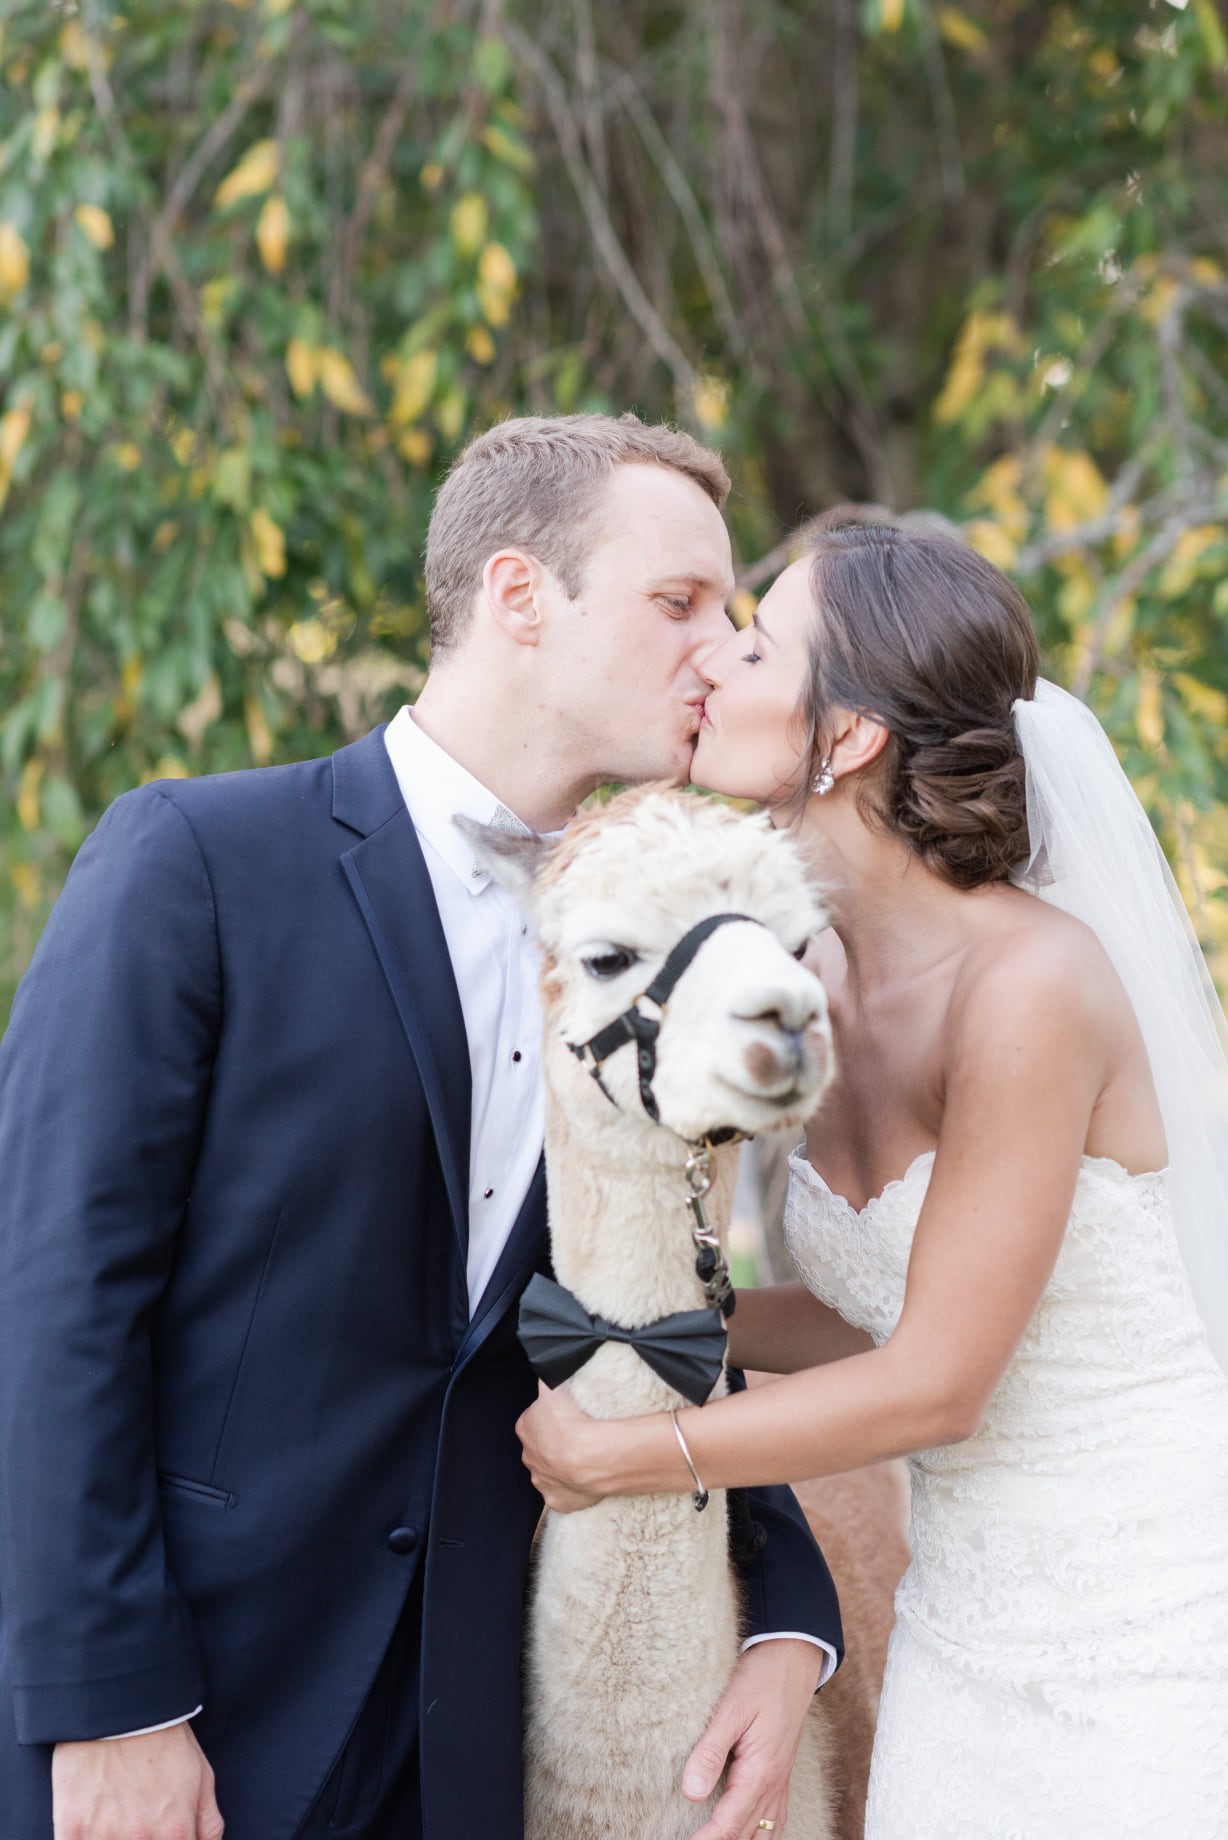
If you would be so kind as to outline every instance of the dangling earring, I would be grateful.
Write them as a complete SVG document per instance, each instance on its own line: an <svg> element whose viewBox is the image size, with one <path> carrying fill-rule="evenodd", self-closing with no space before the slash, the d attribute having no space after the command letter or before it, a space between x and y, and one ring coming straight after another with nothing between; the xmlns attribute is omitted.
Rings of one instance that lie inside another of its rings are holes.
<svg viewBox="0 0 1228 1840"><path fill-rule="evenodd" d="M836 782L831 767L831 757L827 756L820 762L820 770L812 782L812 791L820 796L825 796L833 790Z"/></svg>

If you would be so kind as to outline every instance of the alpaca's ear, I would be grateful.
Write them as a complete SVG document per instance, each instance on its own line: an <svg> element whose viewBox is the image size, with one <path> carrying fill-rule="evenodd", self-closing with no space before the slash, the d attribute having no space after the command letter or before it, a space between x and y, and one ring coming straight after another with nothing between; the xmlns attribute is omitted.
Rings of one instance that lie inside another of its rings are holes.
<svg viewBox="0 0 1228 1840"><path fill-rule="evenodd" d="M452 822L473 849L476 864L502 886L527 901L541 864L552 846L537 834L529 831L511 831L500 826L483 824L462 814L454 814Z"/></svg>

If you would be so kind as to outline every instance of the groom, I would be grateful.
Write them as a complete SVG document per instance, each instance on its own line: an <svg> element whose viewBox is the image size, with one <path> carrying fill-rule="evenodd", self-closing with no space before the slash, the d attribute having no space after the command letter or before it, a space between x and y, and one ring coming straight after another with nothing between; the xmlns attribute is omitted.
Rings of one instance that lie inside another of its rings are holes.
<svg viewBox="0 0 1228 1840"><path fill-rule="evenodd" d="M515 1840L521 1833L519 1654L525 1564L539 1510L512 1429L535 1386L514 1334L517 1297L546 1257L535 978L531 943L507 897L476 869L451 814L556 830L601 782L686 776L705 686L698 665L723 635L732 580L720 460L685 436L623 417L507 422L470 445L439 493L426 550L433 670L415 710L326 760L140 789L113 805L80 855L17 999L0 1055L0 1826L3 1840L52 1840L74 1840L217 1840L273 1840ZM807 1699L841 1642L831 1581L786 1491L752 1498L768 1541L746 1580L753 1632L752 1645L688 1770L687 1792L705 1796L732 1751L729 1790L704 1836L744 1840L786 1773Z"/></svg>

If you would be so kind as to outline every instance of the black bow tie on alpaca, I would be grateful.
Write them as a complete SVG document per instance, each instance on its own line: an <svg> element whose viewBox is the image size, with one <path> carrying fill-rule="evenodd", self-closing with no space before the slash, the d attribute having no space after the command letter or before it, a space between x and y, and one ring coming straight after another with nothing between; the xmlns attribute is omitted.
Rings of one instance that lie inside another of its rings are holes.
<svg viewBox="0 0 1228 1840"><path fill-rule="evenodd" d="M530 1281L520 1303L518 1336L536 1373L551 1387L569 1379L605 1342L620 1342L629 1345L665 1382L698 1406L706 1401L723 1368L727 1337L720 1311L714 1308L677 1313L632 1331L588 1312L572 1293L539 1273Z"/></svg>

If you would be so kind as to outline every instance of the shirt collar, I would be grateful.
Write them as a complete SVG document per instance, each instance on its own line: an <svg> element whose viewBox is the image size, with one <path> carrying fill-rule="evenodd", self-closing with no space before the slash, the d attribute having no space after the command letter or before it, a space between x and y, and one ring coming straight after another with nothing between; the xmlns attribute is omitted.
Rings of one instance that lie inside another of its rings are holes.
<svg viewBox="0 0 1228 1840"><path fill-rule="evenodd" d="M472 895L480 894L490 883L491 877L475 863L472 848L451 820L458 813L484 824L490 823L502 802L415 724L409 705L403 706L385 728L384 742L409 815L419 835L449 867Z"/></svg>

